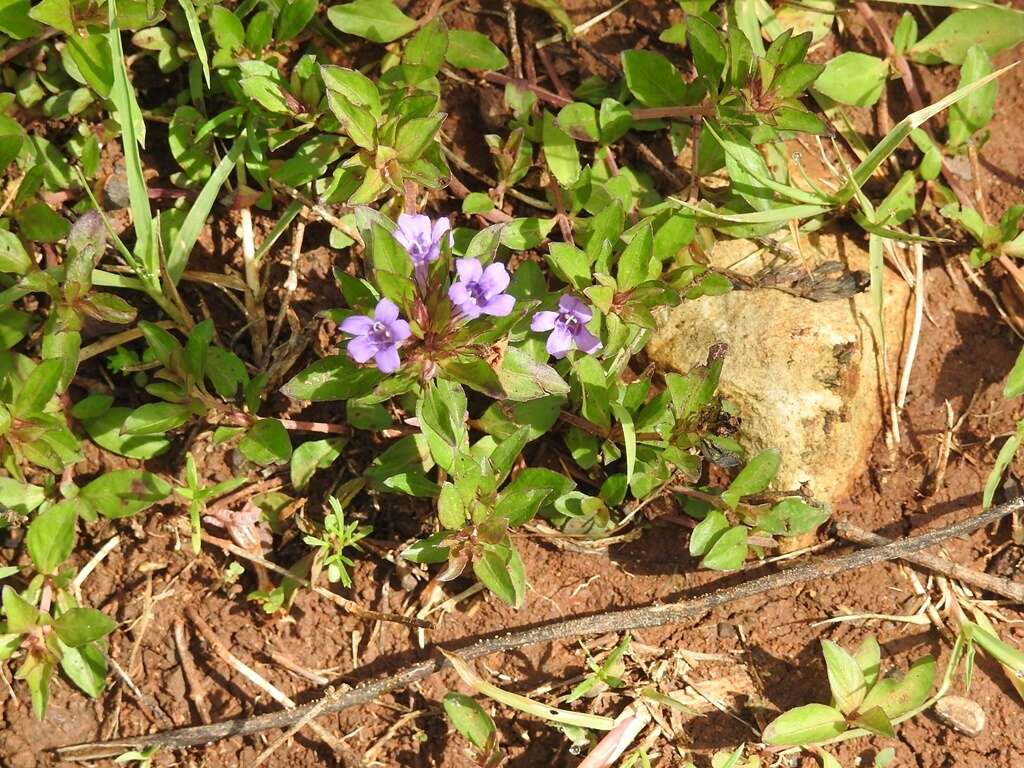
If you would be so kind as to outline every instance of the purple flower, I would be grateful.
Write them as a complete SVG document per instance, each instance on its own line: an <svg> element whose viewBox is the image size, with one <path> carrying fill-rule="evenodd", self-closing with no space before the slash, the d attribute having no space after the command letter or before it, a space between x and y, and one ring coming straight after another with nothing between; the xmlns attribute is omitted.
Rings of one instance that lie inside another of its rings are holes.
<svg viewBox="0 0 1024 768"><path fill-rule="evenodd" d="M450 240L450 224L447 218L440 218L432 223L428 216L420 214L401 214L398 218L398 227L392 234L407 252L416 268L422 270L431 262L439 257L442 239L447 232Z"/></svg>
<svg viewBox="0 0 1024 768"><path fill-rule="evenodd" d="M484 315L503 317L511 314L514 304L514 297L504 292L511 280L504 264L493 263L484 268L478 259L458 259L455 265L459 280L452 284L448 292L448 296L462 316L471 319Z"/></svg>
<svg viewBox="0 0 1024 768"><path fill-rule="evenodd" d="M586 324L592 319L592 312L589 306L573 296L566 294L559 301L558 311L539 311L534 316L531 323L532 331L551 331L546 346L547 351L556 358L562 359L573 346L588 354L592 354L602 347L600 340L586 329Z"/></svg>
<svg viewBox="0 0 1024 768"><path fill-rule="evenodd" d="M347 317L340 325L341 330L354 336L347 346L348 355L358 363L364 363L373 358L381 373L391 373L398 369L400 362L397 346L411 335L409 323L399 317L399 309L390 299L382 298L375 307L373 317L363 315Z"/></svg>

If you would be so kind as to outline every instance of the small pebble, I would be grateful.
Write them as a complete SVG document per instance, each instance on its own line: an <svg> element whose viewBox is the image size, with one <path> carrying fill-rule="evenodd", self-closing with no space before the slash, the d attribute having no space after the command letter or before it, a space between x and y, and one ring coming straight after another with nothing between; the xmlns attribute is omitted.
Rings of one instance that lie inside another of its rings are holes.
<svg viewBox="0 0 1024 768"><path fill-rule="evenodd" d="M952 695L943 697L935 704L934 711L941 721L958 732L972 737L980 735L984 730L986 722L985 712L975 701L959 696Z"/></svg>

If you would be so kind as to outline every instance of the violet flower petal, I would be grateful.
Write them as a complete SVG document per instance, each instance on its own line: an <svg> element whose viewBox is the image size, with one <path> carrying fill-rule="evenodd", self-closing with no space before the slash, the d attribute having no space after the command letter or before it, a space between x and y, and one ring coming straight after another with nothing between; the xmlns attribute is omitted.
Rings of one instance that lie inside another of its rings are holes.
<svg viewBox="0 0 1024 768"><path fill-rule="evenodd" d="M556 321L560 313L553 311L538 311L533 316L531 323L531 330L536 332L551 331L555 326Z"/></svg>
<svg viewBox="0 0 1024 768"><path fill-rule="evenodd" d="M402 319L397 319L390 324L391 337L394 343L399 343L407 339L411 334L411 330L408 322Z"/></svg>
<svg viewBox="0 0 1024 768"><path fill-rule="evenodd" d="M514 296L502 293L492 298L488 301L480 308L483 313L491 316L500 317L506 317L513 311L515 302Z"/></svg>
<svg viewBox="0 0 1024 768"><path fill-rule="evenodd" d="M386 298L382 298L378 303L374 311L374 318L379 322L388 325L395 322L399 316L399 309L394 302Z"/></svg>
<svg viewBox="0 0 1024 768"><path fill-rule="evenodd" d="M504 264L495 262L489 265L483 271L481 276L477 279L478 283L483 290L486 296L490 297L504 292L510 282L510 277Z"/></svg>
<svg viewBox="0 0 1024 768"><path fill-rule="evenodd" d="M594 353L602 347L600 340L593 334L584 327L580 327L577 331L574 337L576 345L580 350L588 354Z"/></svg>
<svg viewBox="0 0 1024 768"><path fill-rule="evenodd" d="M364 335L370 332L374 324L374 320L368 316L362 315L355 315L344 319L339 325L340 330L351 335Z"/></svg>
<svg viewBox="0 0 1024 768"><path fill-rule="evenodd" d="M380 372L385 374L392 373L398 369L400 365L400 360L396 345L390 345L379 349L374 356L375 361Z"/></svg>
<svg viewBox="0 0 1024 768"><path fill-rule="evenodd" d="M479 260L470 258L461 258L456 260L455 267L460 282L465 283L470 283L479 281L483 273L483 268Z"/></svg>
<svg viewBox="0 0 1024 768"><path fill-rule="evenodd" d="M546 349L550 354L559 359L564 358L572 346L573 338L572 334L563 326L555 326L548 338L546 345Z"/></svg>
<svg viewBox="0 0 1024 768"><path fill-rule="evenodd" d="M379 346L369 335L360 335L352 339L347 346L347 351L350 357L357 363L364 363L368 361L377 354Z"/></svg>

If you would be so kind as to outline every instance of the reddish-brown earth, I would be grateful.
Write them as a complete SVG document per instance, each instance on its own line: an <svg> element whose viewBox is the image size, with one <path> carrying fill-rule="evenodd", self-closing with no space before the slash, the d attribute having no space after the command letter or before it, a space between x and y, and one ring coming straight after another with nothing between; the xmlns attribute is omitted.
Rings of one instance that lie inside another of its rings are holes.
<svg viewBox="0 0 1024 768"><path fill-rule="evenodd" d="M116 531L122 541L85 584L92 603L120 621L109 650L147 698L145 704L114 677L107 693L94 703L58 681L45 723L33 719L24 687L0 688L0 764L14 768L52 764L46 748L110 736L127 736L201 722L174 643L173 624L192 606L231 650L298 702L315 698L320 687L280 664L282 655L329 678L353 683L352 671L390 672L420 655L417 633L402 626L358 621L309 591L302 592L288 616L268 617L243 596L258 583L251 567L239 586L225 587L221 578L228 560L208 545L198 558L188 548L182 509L168 505L144 517L117 525L94 523L82 533L81 552L93 552ZM966 251L959 245L928 251L928 306L898 446L890 451L881 438L851 498L837 507L836 516L896 537L960 519L979 506L979 493L999 444L1021 414L1018 404L1003 402L1000 388L1021 344L998 318L989 300L968 282L956 259ZM683 688L682 667L671 662L682 651L732 655L733 661L703 662L686 676L689 683L755 669L766 714L744 706L736 711L750 725L780 709L828 697L818 641L825 637L849 646L874 631L897 669L926 652L945 658L950 644L930 626L881 621L815 625L828 617L853 613L907 614L921 605L904 568L889 564L734 604L687 625L635 633L636 659L628 667L627 681L642 687L653 672L662 691ZM516 612L480 594L459 604L428 637L433 643L468 638L574 615L670 600L742 578L699 571L687 552L687 531L657 519L672 503L654 504L638 539L588 554L562 549L539 537L522 536L520 543L530 584L525 606ZM985 710L989 724L977 738L960 735L927 713L900 727L897 740L857 740L834 750L843 766L868 765L876 749L895 747L898 766L933 768L961 766L1023 767L1022 704L992 662L982 659L969 696ZM438 704L444 693L461 685L449 672L363 708L320 719L324 726L380 766L471 766L464 743L451 732ZM403 499L389 497L357 503L357 513L374 526L375 547L360 559L350 597L369 608L399 612L423 602L425 582L402 578L384 556L421 531L429 511ZM1004 77L991 139L981 153L981 189L992 212L1024 199L1024 67ZM613 62L625 47L654 45L670 14L654 1L631 3L585 37L588 47L550 46L557 68L571 85L585 72L610 73L598 55ZM556 643L488 659L478 666L506 687L522 691L571 680L586 670L580 644ZM707 765L710 752L757 739L752 729L729 714L715 711L699 719L671 720L675 733L655 742L659 766L677 765L689 749L698 765ZM277 709L277 705L219 660L186 624L186 637L215 720ZM564 735L546 724L501 709L495 714L512 766L573 766L579 762ZM449 139L477 167L487 168L480 103L498 92L489 86L448 83ZM303 322L337 303L324 225L311 225L306 240L311 249L295 305ZM161 754L156 765L248 766L277 733L232 739L179 754ZM994 552L1014 552L1006 525L947 545L943 553L960 563L985 571ZM334 765L330 751L307 729L275 753L268 766ZM931 495L922 495L933 475L946 420L946 402L959 415L974 399L941 484ZM448 13L451 25L480 28L502 45L507 37L499 3L488 3L485 15L472 3ZM233 215L226 212L199 257L212 268L239 257ZM955 82L955 74L918 71L926 96L938 97ZM539 12L523 8L519 17L527 38L549 35L552 27ZM605 694L586 705L594 712L615 713L630 700L622 694ZM853 20L836 45L875 52ZM202 463L208 477L226 477L232 457L214 452ZM566 2L578 23L603 9L592 2ZM1006 639L1024 648L1024 626L1007 621L999 626ZM365 443L351 447L348 462L361 467L377 448ZM1006 553L999 556L1002 576L1024 580L1024 572ZM904 102L898 80L890 85L890 107L901 110ZM610 647L617 639L608 636L585 643L593 654ZM434 201L439 210L456 210L456 201L440 193ZM231 310L210 293L211 310L228 318ZM877 125L865 113L864 132L877 140ZM990 270L981 278L998 290L1000 278ZM308 410L311 418L331 417L330 408ZM298 548L278 553L284 563L296 559ZM651 146L670 164L666 142ZM623 161L643 164L627 145ZM104 468L95 462L78 473L88 476ZM1007 619L1024 620L1021 612L1004 608ZM274 254L284 261L288 246L282 242ZM428 2L419 0L410 13L423 13ZM312 349L330 341L322 331Z"/></svg>

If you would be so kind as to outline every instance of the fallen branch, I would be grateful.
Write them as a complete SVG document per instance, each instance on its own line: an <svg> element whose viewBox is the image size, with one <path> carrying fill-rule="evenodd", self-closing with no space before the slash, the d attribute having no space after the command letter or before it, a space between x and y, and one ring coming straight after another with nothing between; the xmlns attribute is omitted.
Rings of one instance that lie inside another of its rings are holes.
<svg viewBox="0 0 1024 768"><path fill-rule="evenodd" d="M900 557L905 561L923 567L935 573L1002 596L1015 602L1024 604L1024 585L990 574L960 565L944 557L923 553L913 553ZM840 538L859 544L876 546L891 543L890 539L868 531L863 530L845 521L841 521L836 524L836 532Z"/></svg>
<svg viewBox="0 0 1024 768"><path fill-rule="evenodd" d="M820 580L882 562L896 560L955 538L967 535L1024 508L1024 495L954 524L905 539L827 559L818 559L695 598L674 603L621 610L583 617L576 617L517 631L503 631L457 649L462 659L471 660L532 645L566 639L658 627L681 622L721 606L797 584ZM369 680L351 689L336 691L315 702L293 709L208 725L182 728L117 741L95 742L58 748L54 752L63 759L82 759L99 749L155 747L181 748L205 744L233 736L242 736L275 729L287 729L303 719L314 709L327 714L370 703L383 695L428 677L451 665L436 648L431 657L393 674Z"/></svg>

